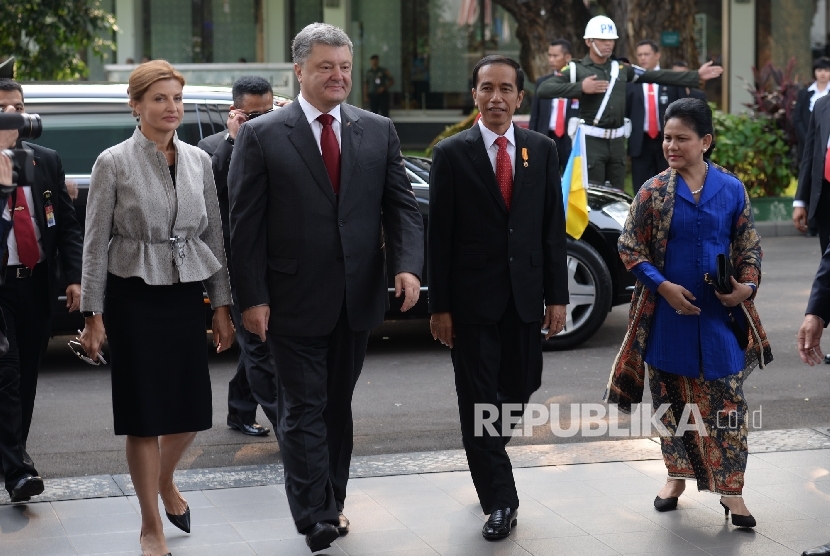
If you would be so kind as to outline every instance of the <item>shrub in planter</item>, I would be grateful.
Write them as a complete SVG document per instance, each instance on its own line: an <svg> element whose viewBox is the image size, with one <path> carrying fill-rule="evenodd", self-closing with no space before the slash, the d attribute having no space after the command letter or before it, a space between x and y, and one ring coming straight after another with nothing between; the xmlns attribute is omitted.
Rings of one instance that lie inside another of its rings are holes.
<svg viewBox="0 0 830 556"><path fill-rule="evenodd" d="M711 157L713 161L736 174L746 187L751 197L780 197L789 186L792 178L790 147L786 134L772 118L760 113L728 114L715 110L714 114L715 141L716 145Z"/></svg>

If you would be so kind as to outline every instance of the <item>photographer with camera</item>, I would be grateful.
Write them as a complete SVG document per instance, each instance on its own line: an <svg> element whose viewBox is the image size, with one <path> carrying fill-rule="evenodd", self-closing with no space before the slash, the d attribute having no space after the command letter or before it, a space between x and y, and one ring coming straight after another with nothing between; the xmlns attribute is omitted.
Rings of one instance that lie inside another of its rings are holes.
<svg viewBox="0 0 830 556"><path fill-rule="evenodd" d="M82 232L65 185L65 177L60 158L55 151L22 141L39 135L39 126L0 131L0 149L16 149L13 153L5 152L0 157L9 161L9 154L15 155L17 180L3 211L3 219L12 223L7 242L7 265L4 269L4 282L0 287L0 308L5 319L8 351L0 357L0 450L6 487L13 502L23 502L43 492L44 485L26 451L26 445L33 412L40 361L49 339L52 303L56 295L55 286L60 266L68 284L66 291L67 305L70 311L78 310L80 302ZM24 114L23 88L11 78L0 78L0 112Z"/></svg>

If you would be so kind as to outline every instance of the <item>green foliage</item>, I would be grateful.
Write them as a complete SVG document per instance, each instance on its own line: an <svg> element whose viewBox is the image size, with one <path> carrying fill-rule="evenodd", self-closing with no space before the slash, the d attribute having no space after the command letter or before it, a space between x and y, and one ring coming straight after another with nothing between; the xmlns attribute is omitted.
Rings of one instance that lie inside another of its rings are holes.
<svg viewBox="0 0 830 556"><path fill-rule="evenodd" d="M793 175L791 169L790 146L785 132L771 117L757 113L746 113L737 115L714 111L714 122L716 146L711 157L713 161L736 174L746 187L751 197L767 197L780 196L789 187Z"/></svg>
<svg viewBox="0 0 830 556"><path fill-rule="evenodd" d="M425 152L427 157L431 156L433 148L439 141L452 136L471 127L476 122L476 118L479 113L477 109L474 109L471 113L461 121L445 128L431 143L427 148Z"/></svg>
<svg viewBox="0 0 830 556"><path fill-rule="evenodd" d="M90 46L96 55L103 57L107 52L115 49L114 41L104 38L118 31L114 16L100 8L99 0L3 0L0 4L0 56L14 55L16 59L16 79L21 80L69 80L78 79L88 74L88 68L80 54Z"/></svg>

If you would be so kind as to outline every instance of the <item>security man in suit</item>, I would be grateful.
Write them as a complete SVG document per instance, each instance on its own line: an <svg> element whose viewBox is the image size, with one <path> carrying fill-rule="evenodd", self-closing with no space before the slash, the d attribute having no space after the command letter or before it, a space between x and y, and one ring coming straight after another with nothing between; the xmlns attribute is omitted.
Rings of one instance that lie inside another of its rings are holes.
<svg viewBox="0 0 830 556"><path fill-rule="evenodd" d="M239 304L235 301L231 308L231 314L235 329L235 335L240 350L237 371L229 384L227 426L249 436L266 436L270 431L256 422L257 404L261 405L265 414L275 427L278 420L278 391L275 365L267 344L243 327ZM268 80L255 76L244 76L235 81L232 88L233 104L230 108L226 131L222 131L201 140L198 146L210 155L215 179L222 222L225 251L229 259L230 247L229 205L227 185L229 168L235 140L241 125L274 109L274 97L272 88ZM232 268L229 266L233 298L236 298Z"/></svg>
<svg viewBox="0 0 830 556"><path fill-rule="evenodd" d="M632 176L632 186L635 192L645 181L669 167L662 150L663 135L662 130L662 123L667 105L681 97L681 89L677 87L652 83L626 83L626 117L631 120L631 134L628 140L628 153L631 158ZM660 52L657 44L649 40L644 40L637 44L636 51L638 65L648 71L659 71Z"/></svg>
<svg viewBox="0 0 830 556"><path fill-rule="evenodd" d="M554 145L546 136L514 126L511 118L523 99L524 74L515 60L494 54L479 61L473 71L473 98L482 116L474 126L435 145L430 178L430 215L428 235L429 310L432 336L451 348L463 441L471 474L482 508L489 517L481 532L487 540L507 538L516 522L519 500L506 447L514 421L503 435L501 425L510 423L504 404L527 404L531 394L541 386L542 362L541 326L547 328L546 339L562 330L569 300L565 222L558 158ZM494 430L476 430L477 413L488 403L497 413Z"/></svg>
<svg viewBox="0 0 830 556"><path fill-rule="evenodd" d="M825 252L830 242L830 173L830 160L828 160L828 150L830 146L830 94L816 101L808 125L802 159L799 170L798 186L793 203L793 219L795 227L802 233L807 232L807 220L815 218L820 242L821 252Z"/></svg>
<svg viewBox="0 0 830 556"><path fill-rule="evenodd" d="M4 283L0 288L0 307L6 322L9 351L0 357L0 450L6 487L13 502L25 501L43 492L44 485L26 451L26 446L33 413L39 366L50 336L52 304L57 294L55 286L60 269L68 284L66 291L66 305L70 311L79 310L82 248L82 232L66 187L61 160L55 151L23 141L23 145L34 151L34 183L30 186L17 188L3 210L3 218L12 221L13 227L7 241L8 258ZM0 111L25 113L22 86L12 79L0 78ZM0 132L0 149L15 148L18 144L18 131Z"/></svg>
<svg viewBox="0 0 830 556"><path fill-rule="evenodd" d="M540 99L539 95L534 95L532 103L529 129L549 136L556 143L560 169L561 174L564 170L571 152L571 139L567 132L570 118L579 116L579 100L559 98L549 99ZM551 73L538 79L535 85L536 89L547 79L551 77L561 75L561 70L570 63L572 56L572 46L569 40L563 39L556 39L549 44L548 51L548 62Z"/></svg>
<svg viewBox="0 0 830 556"><path fill-rule="evenodd" d="M347 534L350 521L343 515L353 442L352 396L364 362L369 330L381 324L389 304L386 277L386 256L395 275L396 296L404 295L403 312L414 306L420 294L420 275L423 269L423 220L402 163L399 140L391 120L345 103L352 86L353 44L344 31L329 24L312 23L299 32L291 44L295 73L301 86L297 101L240 126L229 175L231 230L231 258L244 327L268 342L275 359L281 388L280 413L277 433L286 474L286 493L295 524L313 553L326 547L341 534Z"/></svg>
<svg viewBox="0 0 830 556"><path fill-rule="evenodd" d="M590 52L586 57L563 69L563 75L550 78L541 84L536 94L542 98L580 98L580 115L585 123L583 127L586 137L587 164L589 182L602 185L607 181L614 187L623 190L626 170L625 125L626 101L624 84L628 82L647 83L695 87L702 80L706 80L719 76L723 70L709 62L701 66L699 70L682 73L663 70L657 71L648 71L641 67L621 64L611 58L618 34L614 22L605 16L596 16L587 23L584 38ZM577 74L571 77L571 66Z"/></svg>

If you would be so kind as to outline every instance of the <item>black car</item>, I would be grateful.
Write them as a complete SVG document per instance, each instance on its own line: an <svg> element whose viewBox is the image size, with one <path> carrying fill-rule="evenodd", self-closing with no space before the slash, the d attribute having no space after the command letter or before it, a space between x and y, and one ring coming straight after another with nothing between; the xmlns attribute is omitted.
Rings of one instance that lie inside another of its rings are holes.
<svg viewBox="0 0 830 556"><path fill-rule="evenodd" d="M35 143L57 150L62 159L68 183L78 189L75 204L77 216L83 225L89 180L92 166L99 153L131 136L136 125L127 105L126 84L23 84L27 112L41 114L44 133ZM621 191L605 187L591 187L588 191L590 223L580 240L569 239L569 287L571 295L565 330L547 341L547 346L556 349L572 348L590 338L603 323L612 306L629 302L634 279L622 266L616 250L616 242L627 214L631 198ZM186 86L184 90L184 119L178 131L179 138L195 146L202 138L224 129L228 108L232 104L230 87ZM404 165L426 225L429 217L429 175L431 159L406 155ZM386 319L428 318L426 272L424 268L421 300L407 313L400 313L401 300L394 297L393 276L389 275L389 294L391 307ZM53 334L73 334L83 324L80 314L67 314L64 297L55 300ZM209 325L209 306L206 299L206 317Z"/></svg>

